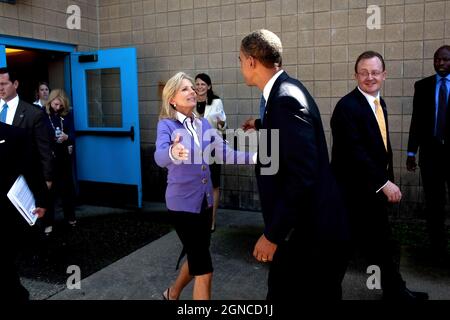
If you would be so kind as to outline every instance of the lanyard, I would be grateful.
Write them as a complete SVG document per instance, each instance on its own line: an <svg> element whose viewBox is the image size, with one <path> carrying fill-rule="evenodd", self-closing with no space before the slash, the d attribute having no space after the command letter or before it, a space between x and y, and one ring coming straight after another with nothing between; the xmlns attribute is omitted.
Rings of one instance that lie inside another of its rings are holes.
<svg viewBox="0 0 450 320"><path fill-rule="evenodd" d="M63 122L64 118L60 116L59 115L60 123L60 128L62 132L64 132L63 127ZM56 129L54 125L51 117L49 113L48 116L48 117L51 125L54 131L56 131Z"/></svg>

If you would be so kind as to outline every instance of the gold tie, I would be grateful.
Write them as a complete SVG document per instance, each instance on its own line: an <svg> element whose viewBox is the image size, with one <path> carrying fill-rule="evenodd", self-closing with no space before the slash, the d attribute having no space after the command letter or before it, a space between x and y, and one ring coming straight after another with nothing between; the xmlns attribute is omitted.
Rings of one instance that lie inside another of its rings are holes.
<svg viewBox="0 0 450 320"><path fill-rule="evenodd" d="M375 107L376 117L381 134L386 150L387 150L387 137L386 124L383 111L379 101L377 99L374 100Z"/></svg>

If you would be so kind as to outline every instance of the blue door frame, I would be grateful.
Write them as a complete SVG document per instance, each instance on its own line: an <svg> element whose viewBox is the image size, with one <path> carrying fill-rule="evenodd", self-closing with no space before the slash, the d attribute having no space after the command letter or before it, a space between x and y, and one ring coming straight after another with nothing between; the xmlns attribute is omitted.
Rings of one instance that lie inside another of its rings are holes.
<svg viewBox="0 0 450 320"><path fill-rule="evenodd" d="M77 172L79 180L110 184L125 185L133 186L136 196L132 204L137 204L138 208L142 206L142 193L140 151L140 136L138 102L137 62L135 48L123 48L103 50L85 53L77 52L74 45L24 38L0 35L0 68L7 65L5 47L14 47L57 51L67 53L64 62L65 91L70 95L74 107L75 129L80 135L76 138ZM94 128L88 126L88 112L86 86L86 70L101 69L103 68L119 68L120 72L122 111L122 126L111 128ZM80 63L77 57L87 54L95 54L99 57L97 62ZM114 194L107 197L114 198Z"/></svg>
<svg viewBox="0 0 450 320"><path fill-rule="evenodd" d="M33 49L37 49L62 52L69 54L76 51L76 47L73 45L54 42L48 41L25 38L0 35L0 67L6 67L6 58L5 47L16 47ZM70 96L71 94L70 64L70 59L68 54L64 60L64 67L65 71L64 76L65 90Z"/></svg>
<svg viewBox="0 0 450 320"><path fill-rule="evenodd" d="M6 67L6 52L5 54L6 49L5 46L0 44L0 67Z"/></svg>

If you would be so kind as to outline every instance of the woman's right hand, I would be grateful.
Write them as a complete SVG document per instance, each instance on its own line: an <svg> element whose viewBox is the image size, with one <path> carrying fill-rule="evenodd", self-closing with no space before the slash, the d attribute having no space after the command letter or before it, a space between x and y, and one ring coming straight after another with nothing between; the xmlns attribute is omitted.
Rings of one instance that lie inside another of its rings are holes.
<svg viewBox="0 0 450 320"><path fill-rule="evenodd" d="M173 142L171 150L172 157L177 160L188 160L189 152L189 150L183 146L180 142L181 139L179 134L177 134L174 141Z"/></svg>
<svg viewBox="0 0 450 320"><path fill-rule="evenodd" d="M242 126L242 129L245 131L253 129L254 131L256 128L255 123L255 119L252 117L251 117L247 119Z"/></svg>
<svg viewBox="0 0 450 320"><path fill-rule="evenodd" d="M217 123L217 127L220 131L221 130L225 127L225 121L221 120L222 119L218 117L216 119Z"/></svg>

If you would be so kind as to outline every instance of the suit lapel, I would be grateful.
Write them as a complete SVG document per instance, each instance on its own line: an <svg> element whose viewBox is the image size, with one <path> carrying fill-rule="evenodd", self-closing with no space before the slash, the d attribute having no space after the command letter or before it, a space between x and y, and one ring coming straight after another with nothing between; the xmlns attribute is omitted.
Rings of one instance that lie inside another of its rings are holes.
<svg viewBox="0 0 450 320"><path fill-rule="evenodd" d="M433 120L432 119L433 122L431 123L435 124L436 122L436 75L433 75L431 78L429 86L430 86L428 90L426 90L428 96L427 101L429 101L429 103L427 103L425 107L429 108L429 113ZM434 137L434 130L435 126L433 124L433 131L432 133Z"/></svg>
<svg viewBox="0 0 450 320"><path fill-rule="evenodd" d="M270 92L269 97L266 103L266 106L264 114L263 122L263 126L266 127L266 120L270 115L273 99L275 98L279 88L281 84L289 78L288 74L284 71L283 71L274 83Z"/></svg>
<svg viewBox="0 0 450 320"><path fill-rule="evenodd" d="M209 116L211 109L211 105L206 104L205 107L205 109L203 117L207 118Z"/></svg>
<svg viewBox="0 0 450 320"><path fill-rule="evenodd" d="M369 103L364 95L360 92L358 88L354 88L355 95L359 101L359 104L363 106L363 110L361 110L367 119L369 124L368 129L373 132L373 135L377 138L378 144L382 146L383 150L387 151L386 150L376 117ZM384 114L387 133L387 138L388 152L390 147L388 128L387 115L386 106L383 99L380 98L380 103Z"/></svg>
<svg viewBox="0 0 450 320"><path fill-rule="evenodd" d="M387 139L387 150L389 153L391 148L390 141L390 137L388 120L387 107L385 102L384 99L380 97L380 101L384 116L385 120L386 131ZM381 133L380 134L381 136Z"/></svg>
<svg viewBox="0 0 450 320"><path fill-rule="evenodd" d="M21 101L20 99L17 107L16 112L13 119L12 125L19 127L20 127L25 118L25 112L26 110Z"/></svg>

